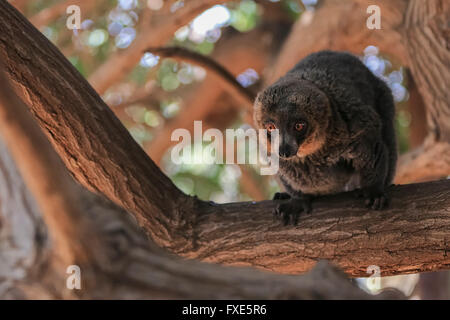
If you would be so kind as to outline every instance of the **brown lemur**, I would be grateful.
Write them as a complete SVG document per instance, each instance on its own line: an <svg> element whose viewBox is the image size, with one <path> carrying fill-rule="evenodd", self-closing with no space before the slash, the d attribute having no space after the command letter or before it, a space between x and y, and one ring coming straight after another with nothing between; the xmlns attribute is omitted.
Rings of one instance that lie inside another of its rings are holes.
<svg viewBox="0 0 450 320"><path fill-rule="evenodd" d="M393 119L395 112L394 101L390 90L383 80L377 77L356 57L348 53L328 51L321 51L310 55L299 62L295 67L273 84L258 94L254 107L254 117L256 126L267 129L269 138L274 129L279 129L279 167L277 178L285 192L275 194L274 200L291 199L279 204L275 210L275 214L283 219L285 224L292 222L296 225L300 212L311 212L311 199L317 196L359 189L366 200L366 206L373 209L382 209L387 203L386 187L390 185L394 176L397 157L397 150Z"/></svg>

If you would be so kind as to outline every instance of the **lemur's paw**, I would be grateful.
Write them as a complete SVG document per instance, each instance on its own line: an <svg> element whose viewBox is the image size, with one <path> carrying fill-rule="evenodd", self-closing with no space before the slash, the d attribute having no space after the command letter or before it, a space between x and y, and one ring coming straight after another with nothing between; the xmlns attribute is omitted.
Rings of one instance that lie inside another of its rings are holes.
<svg viewBox="0 0 450 320"><path fill-rule="evenodd" d="M365 198L365 195L363 190L361 189L355 189L353 194L356 200L357 199L361 199Z"/></svg>
<svg viewBox="0 0 450 320"><path fill-rule="evenodd" d="M366 207L375 210L381 210L387 207L388 205L389 199L385 192L381 191L365 190L365 195L364 193Z"/></svg>
<svg viewBox="0 0 450 320"><path fill-rule="evenodd" d="M280 204L275 208L274 212L274 216L279 219L281 219L284 225L290 224L295 225L298 223L298 219L301 213L309 213L312 211L311 202L310 198L290 198L290 200Z"/></svg>
<svg viewBox="0 0 450 320"><path fill-rule="evenodd" d="M286 200L291 198L291 197L288 193L282 192L276 192L273 197L273 200Z"/></svg>

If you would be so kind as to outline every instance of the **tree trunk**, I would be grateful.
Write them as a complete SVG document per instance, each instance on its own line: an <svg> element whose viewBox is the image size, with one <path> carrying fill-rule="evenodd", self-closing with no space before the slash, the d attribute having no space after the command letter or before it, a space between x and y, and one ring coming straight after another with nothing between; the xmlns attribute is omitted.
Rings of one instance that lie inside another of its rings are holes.
<svg viewBox="0 0 450 320"><path fill-rule="evenodd" d="M429 133L435 141L445 142L450 143L450 109L448 105L450 98L450 94L448 88L450 81L450 71L448 65L450 58L450 52L448 48L448 18L450 15L450 5L448 1L442 0L420 1L422 0L411 0L405 13L404 30L404 39L408 53L409 60L409 64L412 74L427 107Z"/></svg>

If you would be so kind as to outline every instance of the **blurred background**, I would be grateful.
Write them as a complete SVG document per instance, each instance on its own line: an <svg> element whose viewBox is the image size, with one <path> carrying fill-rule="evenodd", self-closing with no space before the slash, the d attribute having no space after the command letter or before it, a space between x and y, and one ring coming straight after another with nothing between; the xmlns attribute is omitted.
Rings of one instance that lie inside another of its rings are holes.
<svg viewBox="0 0 450 320"><path fill-rule="evenodd" d="M195 155L200 163L176 165L170 161L170 150L176 142L170 141L173 129L182 128L192 130L194 120L203 120L203 130L210 128L246 128L252 125L249 107L230 93L211 71L195 64L146 52L145 48L176 45L209 57L224 66L242 86L255 93L282 74L298 60L284 52L291 47L293 34L297 32L297 47L305 46L304 53L324 49L337 38L346 37L345 45L337 45L335 49L348 50L357 55L373 73L385 80L391 89L396 103L396 126L400 154L404 153L421 144L427 132L423 102L409 71L395 55L395 38L387 45L378 43L377 38L366 36L365 25L353 27L344 34L329 32L325 40L320 20L315 19L315 13L322 9L322 24L327 18L346 20L347 16L325 16L326 10L338 5L337 1L303 0L252 0L216 2L212 7L197 5L188 24L178 25L176 18L186 6L191 5L194 1L146 0L10 0L12 4L28 18L64 55L91 84L126 127L134 138L182 191L202 199L223 202L270 199L279 189L272 176L260 176L258 167L250 165L222 165L201 163L201 155ZM446 272L432 274L400 276L382 278L380 287L398 287L412 299L427 298L450 298L450 278ZM65 10L73 3L81 8L81 30L71 30L66 27L68 15ZM367 290L376 292L377 282L358 278L358 283ZM342 7L361 5L361 1L341 1ZM310 27L307 35L301 26Z"/></svg>

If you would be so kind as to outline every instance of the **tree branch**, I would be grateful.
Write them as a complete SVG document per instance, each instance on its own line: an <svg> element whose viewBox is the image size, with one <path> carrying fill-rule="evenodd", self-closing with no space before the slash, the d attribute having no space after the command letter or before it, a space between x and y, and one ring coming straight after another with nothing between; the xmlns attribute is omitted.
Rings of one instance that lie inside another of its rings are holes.
<svg viewBox="0 0 450 320"><path fill-rule="evenodd" d="M271 201L213 205L201 203L197 205L198 217L191 223L191 246L169 248L186 257L233 265L250 265L273 271L288 273L306 272L319 259L326 259L336 264L351 276L367 276L366 269L369 265L379 265L383 276L399 274L450 269L450 258L448 254L448 245L450 238L450 179L423 184L415 184L393 187L388 191L392 199L389 209L380 212L372 211L364 208L362 200L355 199L353 193L326 197L314 202L312 215L301 217L297 226L282 227L280 222L273 220L272 213L277 202Z"/></svg>
<svg viewBox="0 0 450 320"><path fill-rule="evenodd" d="M131 212L140 212L136 217L141 225L150 224L159 226L157 235L150 235L157 239L166 239L162 242L169 241L167 227L170 220L165 213L174 212L177 203L167 203L165 190L170 190L181 197L181 193L166 176L159 174L159 170L98 95L83 77L45 37L6 2L0 0L0 56L6 68L7 75L21 96L32 111L59 154L76 179L90 190L102 193ZM121 168L119 176L113 175L114 168ZM153 196L155 202L147 200L149 194ZM26 43L29 50L23 50L22 43ZM36 77L37 74L45 74L45 77ZM28 62L16 64L24 59ZM142 180L138 176L147 177Z"/></svg>
<svg viewBox="0 0 450 320"><path fill-rule="evenodd" d="M54 254L58 254L67 265L75 259L84 260L86 248L95 245L95 239L82 237L74 237L74 233L83 233L79 230L88 231L88 227L80 217L80 192L69 175L65 167L32 117L26 105L17 97L7 81L2 70L0 70L0 132L12 153L28 186L34 195L45 217L46 221L53 231L55 246Z"/></svg>

